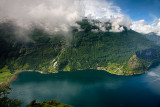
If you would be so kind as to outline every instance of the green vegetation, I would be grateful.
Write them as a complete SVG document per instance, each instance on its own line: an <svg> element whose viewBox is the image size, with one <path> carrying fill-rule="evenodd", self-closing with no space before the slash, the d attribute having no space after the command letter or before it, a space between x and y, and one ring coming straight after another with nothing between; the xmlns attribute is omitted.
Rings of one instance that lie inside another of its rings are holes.
<svg viewBox="0 0 160 107"><path fill-rule="evenodd" d="M7 65L6 65L1 69L0 70L0 82L4 82L8 81L8 80L12 75L10 71L11 70L9 70Z"/></svg>
<svg viewBox="0 0 160 107"><path fill-rule="evenodd" d="M0 107L20 107L20 106L22 103L23 102L17 99L10 99L8 96L10 89L9 85L2 85L4 86L0 86Z"/></svg>
<svg viewBox="0 0 160 107"><path fill-rule="evenodd" d="M0 25L0 83L5 82L10 78L12 74L13 74L17 71L28 71L26 70L33 71L43 71L44 73L53 72L57 72L57 70L53 67L53 63L52 62L58 55L61 51L63 47L64 48L66 40L64 36L55 35L51 35L47 34L41 30L35 29L30 35L30 39L31 37L32 41L26 42L24 42L16 40L16 36L14 34L12 26L9 25L11 24L4 24Z"/></svg>
<svg viewBox="0 0 160 107"><path fill-rule="evenodd" d="M14 31L14 26L9 23L5 23L0 25L0 83L8 80L11 76L13 74L17 71L40 71L44 73L53 73L59 71L73 71L83 69L94 69L105 70L113 74L122 75L127 75L140 74L146 72L150 66L154 63L159 63L160 55L160 48L151 41L146 38L145 36L131 30L127 30L124 26L125 31L121 32L109 32L112 27L111 23L106 23L106 32L101 31L95 23L89 23L87 19L86 19L76 23L80 25L79 31L77 27L73 27L73 32L72 39L66 37L62 35L51 35L46 33L42 30L38 29L34 29L29 36L32 41L24 42L21 40L17 40Z"/></svg>
<svg viewBox="0 0 160 107"><path fill-rule="evenodd" d="M92 25L88 22L88 24L85 19L84 24L82 21L80 24L84 30L78 32L74 32L73 39L70 47L66 48L65 49L61 54L59 57L58 62L58 69L61 70L66 71L67 68L70 68L70 70L87 69L98 69L105 70L113 74L124 75L128 75L139 74L143 73L147 71L149 66L154 62L158 61L159 57L159 47L155 45L152 41L149 40L144 36L131 30L126 30L122 32L117 33L113 32L101 32L103 31L96 32L92 32L91 27L92 29ZM139 61L135 61L134 64L131 64L132 60L130 60L135 58L136 56ZM146 53L146 59L145 59L139 56L145 56ZM138 55L138 52L145 54L143 55ZM90 30L85 28L89 26ZM132 68L135 67L136 69ZM149 51L144 51L147 50Z"/></svg>
<svg viewBox="0 0 160 107"><path fill-rule="evenodd" d="M0 107L21 107L22 101L17 99L10 99L8 96L10 92L11 89L9 85L8 84L4 84L0 86ZM41 103L37 103L36 100L34 100L29 104L28 103L27 107L72 107L72 106L65 104L59 102L55 100L47 101L45 101Z"/></svg>
<svg viewBox="0 0 160 107"><path fill-rule="evenodd" d="M9 77L10 79L12 75L10 72L2 72L4 73L0 73L0 82L4 82L8 81Z"/></svg>
<svg viewBox="0 0 160 107"><path fill-rule="evenodd" d="M72 107L72 106L65 104L59 102L55 100L47 101L45 101L41 103L37 103L36 100L34 100L29 104L28 103L27 107Z"/></svg>

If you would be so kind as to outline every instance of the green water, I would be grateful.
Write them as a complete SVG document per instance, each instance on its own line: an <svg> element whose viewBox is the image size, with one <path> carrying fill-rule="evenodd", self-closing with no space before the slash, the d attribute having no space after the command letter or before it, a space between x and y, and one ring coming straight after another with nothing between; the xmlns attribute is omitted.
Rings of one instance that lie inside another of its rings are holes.
<svg viewBox="0 0 160 107"><path fill-rule="evenodd" d="M20 74L17 80L12 83L11 86L12 90L10 96L12 98L16 98L20 99L24 102L22 106L24 106L32 100L36 99L40 102L49 100L54 99L63 103L71 105L77 107L159 107L160 105L160 66L150 70L150 72L142 75L134 76L120 76L112 75L104 71L91 70L87 70L72 72L62 72L55 74L51 74L47 75L34 72L25 72Z"/></svg>

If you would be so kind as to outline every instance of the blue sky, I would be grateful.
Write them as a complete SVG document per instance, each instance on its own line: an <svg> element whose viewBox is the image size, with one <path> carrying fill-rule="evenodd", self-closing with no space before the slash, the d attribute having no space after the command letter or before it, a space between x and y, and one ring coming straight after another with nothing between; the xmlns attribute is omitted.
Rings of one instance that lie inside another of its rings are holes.
<svg viewBox="0 0 160 107"><path fill-rule="evenodd" d="M108 0L112 2L113 2L113 3L121 8L123 13L128 15L132 20L139 20L143 19L147 22L149 23L153 21L154 20L154 16L155 17L159 18L160 16L160 0Z"/></svg>

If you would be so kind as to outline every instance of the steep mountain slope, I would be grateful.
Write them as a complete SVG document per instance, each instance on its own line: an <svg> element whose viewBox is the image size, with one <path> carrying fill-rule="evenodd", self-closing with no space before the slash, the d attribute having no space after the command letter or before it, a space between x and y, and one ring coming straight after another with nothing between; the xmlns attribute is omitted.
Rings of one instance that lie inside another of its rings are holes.
<svg viewBox="0 0 160 107"><path fill-rule="evenodd" d="M156 35L155 33L151 33L149 34L145 34L146 37L150 40L154 42L155 44L160 45L160 36Z"/></svg>
<svg viewBox="0 0 160 107"><path fill-rule="evenodd" d="M53 71L52 67L50 67L50 63L59 53L64 45L66 40L64 36L60 36L54 35L52 38L51 35L47 34L40 30L36 30L38 29L33 30L32 34L29 35L32 40L32 41L27 42L23 42L23 41L16 38L12 24L8 23L6 23L0 25L0 82L3 82L8 80L11 76L17 72L22 71L30 70L31 71L42 71L45 73L50 72L48 71Z"/></svg>
<svg viewBox="0 0 160 107"><path fill-rule="evenodd" d="M87 31L75 32L73 39L73 41L71 47L67 48L59 57L58 62L58 69L66 71L70 70L85 69L98 69L105 70L113 74L124 75L140 74L146 72L148 68L153 62L159 58L159 47L158 47L151 41L146 38L142 35L131 30L127 31L121 32L120 33L108 32L97 32Z"/></svg>
<svg viewBox="0 0 160 107"><path fill-rule="evenodd" d="M146 72L151 65L159 61L160 51L159 47L142 35L138 33L131 30L127 30L123 25L124 31L122 32L109 32L112 26L106 26L106 31L101 31L97 25L91 24L88 20L84 20L78 23L81 28L73 27L73 35L71 40L66 37L62 35L50 35L46 33L41 30L36 29L32 31L32 32L29 36L32 41L26 42L22 42L21 40L17 39L12 25L7 23L0 25L0 82L4 82L14 74L20 71L39 71L45 73L55 72L60 71L73 71L81 69L92 69L105 70L113 74L122 75L127 75L140 74Z"/></svg>

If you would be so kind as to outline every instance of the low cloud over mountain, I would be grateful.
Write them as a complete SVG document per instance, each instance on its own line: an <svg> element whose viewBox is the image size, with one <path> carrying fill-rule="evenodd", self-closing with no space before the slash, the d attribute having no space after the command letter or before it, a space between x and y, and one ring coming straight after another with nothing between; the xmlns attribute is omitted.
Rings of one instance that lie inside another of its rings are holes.
<svg viewBox="0 0 160 107"><path fill-rule="evenodd" d="M146 33L155 32L160 35L159 29L160 25L159 22L156 26L154 25L147 25L144 20L136 21L132 21L127 15L123 14L121 8L117 6L113 3L105 0L22 0L0 0L0 22L3 23L9 21L10 21L16 25L17 27L16 33L21 36L26 36L27 32L31 30L35 27L40 28L49 33L68 32L70 31L70 27L73 26L77 26L75 21L80 21L83 17L87 17L91 19L97 19L101 21L102 23L108 21L112 23L112 32L119 32L123 30L120 25L126 26L128 29L132 29L138 32L142 33Z"/></svg>

